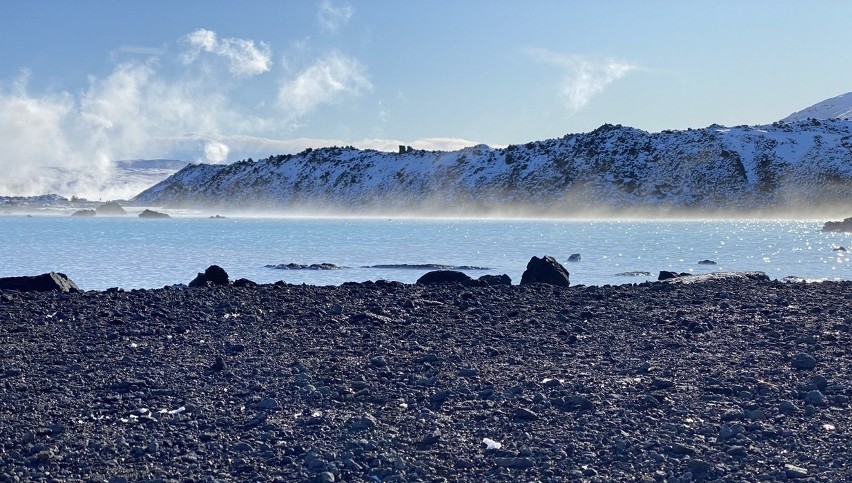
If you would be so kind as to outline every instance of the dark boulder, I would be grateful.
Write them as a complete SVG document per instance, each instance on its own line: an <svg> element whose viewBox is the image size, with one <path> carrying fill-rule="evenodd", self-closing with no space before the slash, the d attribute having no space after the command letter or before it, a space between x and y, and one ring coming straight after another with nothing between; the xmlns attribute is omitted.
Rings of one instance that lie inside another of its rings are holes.
<svg viewBox="0 0 852 483"><path fill-rule="evenodd" d="M465 285L469 285L473 284L474 280L466 274L462 272L450 270L437 270L428 272L419 278L416 282L416 284L428 284L451 283L460 283Z"/></svg>
<svg viewBox="0 0 852 483"><path fill-rule="evenodd" d="M127 213L122 206L116 202L112 201L103 204L96 208L97 215L102 216L113 216L126 215Z"/></svg>
<svg viewBox="0 0 852 483"><path fill-rule="evenodd" d="M257 287L258 285L257 283L251 280L245 278L241 278L234 281L233 284L234 287Z"/></svg>
<svg viewBox="0 0 852 483"><path fill-rule="evenodd" d="M193 287L222 286L226 286L230 284L227 272L217 265L211 265L206 269L204 273L198 273L196 277L189 283L188 287Z"/></svg>
<svg viewBox="0 0 852 483"><path fill-rule="evenodd" d="M152 219L164 219L171 218L169 214L162 213L147 209L146 209L138 215L139 218Z"/></svg>
<svg viewBox="0 0 852 483"><path fill-rule="evenodd" d="M76 217L92 217L96 216L96 211L94 210L88 209L84 209L82 210L78 210L71 214L71 216Z"/></svg>
<svg viewBox="0 0 852 483"><path fill-rule="evenodd" d="M682 272L680 273L668 271L660 271L659 275L657 280L659 281L677 278L690 276L693 274L686 272Z"/></svg>
<svg viewBox="0 0 852 483"><path fill-rule="evenodd" d="M830 221L827 222L823 225L822 230L824 232L852 232L852 217L849 217L840 222Z"/></svg>
<svg viewBox="0 0 852 483"><path fill-rule="evenodd" d="M676 278L680 276L677 272L667 271L660 271L658 277L658 281L666 280Z"/></svg>
<svg viewBox="0 0 852 483"><path fill-rule="evenodd" d="M717 262L716 262L712 260L707 259L699 261L698 260L698 264L701 265L717 265Z"/></svg>
<svg viewBox="0 0 852 483"><path fill-rule="evenodd" d="M521 285L536 283L540 283L568 287L569 285L569 272L551 256L545 256L541 258L533 256L529 262L525 271L522 275Z"/></svg>
<svg viewBox="0 0 852 483"><path fill-rule="evenodd" d="M505 274L500 275L484 275L478 278L479 282L484 285L511 285L511 278Z"/></svg>
<svg viewBox="0 0 852 483"><path fill-rule="evenodd" d="M76 292L80 291L76 284L64 274L56 272L52 272L34 276L10 277L0 278L0 290L15 290L23 292L28 292L32 291L37 292L57 291L64 292Z"/></svg>
<svg viewBox="0 0 852 483"><path fill-rule="evenodd" d="M573 254L568 257L568 262L580 262L581 260L581 254L577 253Z"/></svg>

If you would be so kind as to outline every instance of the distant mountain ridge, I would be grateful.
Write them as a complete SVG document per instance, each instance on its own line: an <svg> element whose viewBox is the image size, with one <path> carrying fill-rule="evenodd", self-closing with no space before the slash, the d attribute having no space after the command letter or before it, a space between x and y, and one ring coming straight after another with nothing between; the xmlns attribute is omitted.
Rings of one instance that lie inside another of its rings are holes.
<svg viewBox="0 0 852 483"><path fill-rule="evenodd" d="M811 207L852 202L852 121L837 119L813 119L760 126L710 126L706 128L652 133L624 126L606 124L591 132L496 149L481 145L450 152L411 151L392 153L336 147L309 150L293 155L279 155L256 161L246 160L227 165L192 164L136 196L133 202L152 206L229 209L324 209L347 212L368 211L462 213L472 209L496 210L514 206L563 214L584 208L657 207L747 210L792 207Z"/></svg>
<svg viewBox="0 0 852 483"><path fill-rule="evenodd" d="M781 121L783 122L793 122L811 119L848 119L852 118L852 91L820 102L800 111L792 114Z"/></svg>

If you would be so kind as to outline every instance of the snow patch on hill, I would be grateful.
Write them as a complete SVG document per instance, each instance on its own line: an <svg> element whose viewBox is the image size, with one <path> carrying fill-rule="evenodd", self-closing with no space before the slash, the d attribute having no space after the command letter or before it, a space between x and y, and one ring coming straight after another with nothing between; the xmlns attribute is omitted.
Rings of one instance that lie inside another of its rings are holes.
<svg viewBox="0 0 852 483"><path fill-rule="evenodd" d="M814 105L790 115L782 120L784 122L792 122L801 121L809 119L848 119L852 118L852 91L820 102Z"/></svg>

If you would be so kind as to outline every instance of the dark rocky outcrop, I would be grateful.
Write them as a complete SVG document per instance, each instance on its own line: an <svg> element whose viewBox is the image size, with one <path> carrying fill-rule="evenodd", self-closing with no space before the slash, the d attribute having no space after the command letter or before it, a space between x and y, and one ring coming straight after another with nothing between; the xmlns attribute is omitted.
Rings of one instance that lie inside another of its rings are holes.
<svg viewBox="0 0 852 483"><path fill-rule="evenodd" d="M687 272L683 272L677 273L679 272L665 271L659 271L659 275L657 280L660 281L677 278L684 277L688 277L694 275Z"/></svg>
<svg viewBox="0 0 852 483"><path fill-rule="evenodd" d="M481 284L488 285L511 285L511 279L506 273L501 275L483 275L477 279Z"/></svg>
<svg viewBox="0 0 852 483"><path fill-rule="evenodd" d="M568 262L572 262L572 263L581 261L581 254L577 253L573 254L571 254L568 258Z"/></svg>
<svg viewBox="0 0 852 483"><path fill-rule="evenodd" d="M419 278L415 283L420 285L427 284L458 283L465 285L472 285L475 281L469 276L462 272L451 270L437 270L428 272Z"/></svg>
<svg viewBox="0 0 852 483"><path fill-rule="evenodd" d="M540 283L566 287L569 287L569 272L551 256L545 256L541 258L533 256L529 262L525 271L522 275L521 285L536 283Z"/></svg>
<svg viewBox="0 0 852 483"><path fill-rule="evenodd" d="M78 210L72 213L71 216L76 217L92 217L96 216L96 211L91 209L81 209L83 210Z"/></svg>
<svg viewBox="0 0 852 483"><path fill-rule="evenodd" d="M138 215L139 218L150 219L164 219L171 218L170 215L163 213L154 211L152 210L146 209Z"/></svg>
<svg viewBox="0 0 852 483"><path fill-rule="evenodd" d="M269 268L283 270L334 270L343 269L348 267L339 266L332 263L304 264L292 263L286 263L288 264L265 265L265 268Z"/></svg>
<svg viewBox="0 0 852 483"><path fill-rule="evenodd" d="M101 205L96 208L97 215L102 216L117 216L126 215L127 213L121 205L116 202L112 201Z"/></svg>
<svg viewBox="0 0 852 483"><path fill-rule="evenodd" d="M245 278L242 278L235 280L232 285L235 287L257 287L259 284L251 280Z"/></svg>
<svg viewBox="0 0 852 483"><path fill-rule="evenodd" d="M193 288L196 287L221 286L226 286L230 284L227 272L222 268L217 265L211 265L202 273L198 273L196 277L190 282L188 286Z"/></svg>
<svg viewBox="0 0 852 483"><path fill-rule="evenodd" d="M852 232L852 217L850 217L838 222L833 221L829 221L824 224L822 228L822 232Z"/></svg>
<svg viewBox="0 0 852 483"><path fill-rule="evenodd" d="M10 277L0 278L0 290L16 290L22 292L45 292L49 291L72 292L77 292L80 290L74 282L64 274L56 272L50 272L44 274L33 276Z"/></svg>

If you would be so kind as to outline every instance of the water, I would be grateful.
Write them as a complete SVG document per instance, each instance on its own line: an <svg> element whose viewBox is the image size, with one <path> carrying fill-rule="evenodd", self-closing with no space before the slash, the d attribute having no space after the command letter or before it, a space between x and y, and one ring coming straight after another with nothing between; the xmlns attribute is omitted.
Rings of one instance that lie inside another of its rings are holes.
<svg viewBox="0 0 852 483"><path fill-rule="evenodd" d="M809 279L852 279L852 264L847 253L831 250L839 245L852 249L852 234L821 233L821 221L577 221L362 219L215 219L182 217L165 220L141 220L137 218L93 218L0 216L0 276L15 276L57 271L65 273L84 290L100 290L117 286L127 289L160 287L190 281L197 273L213 263L225 267L232 279L247 278L263 284L278 281L334 286L344 282L386 279L412 283L427 270L371 269L359 267L381 264L440 264L490 267L489 271L468 271L471 276L507 273L517 284L530 256L553 255L569 269L572 284L600 285L654 281L660 270L699 273L752 270L765 271L772 279L793 276ZM330 271L281 271L263 266L290 263L332 263L353 268ZM651 276L625 276L616 274L635 271L650 272ZM567 257L580 252L581 263L567 263ZM715 260L718 266L697 265L703 259Z"/></svg>

